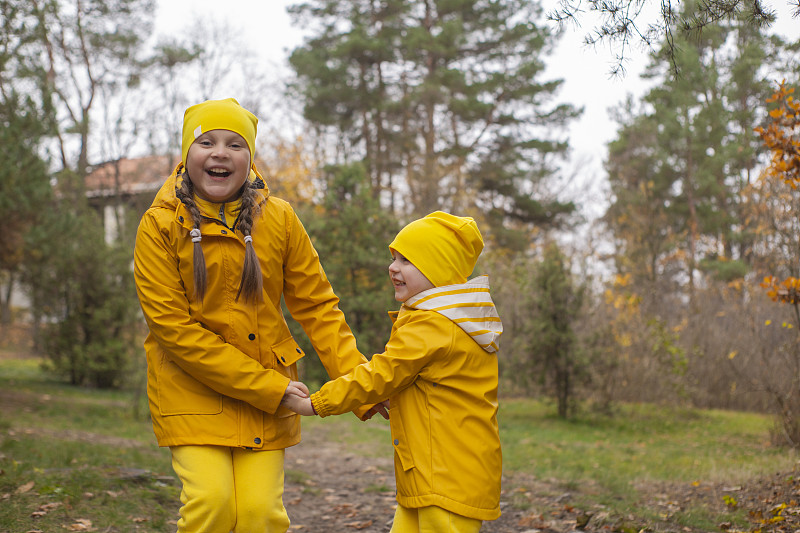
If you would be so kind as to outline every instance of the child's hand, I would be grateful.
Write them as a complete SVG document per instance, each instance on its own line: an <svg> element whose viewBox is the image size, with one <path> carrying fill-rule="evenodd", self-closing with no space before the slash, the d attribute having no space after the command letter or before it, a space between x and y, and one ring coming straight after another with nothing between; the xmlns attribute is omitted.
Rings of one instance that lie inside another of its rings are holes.
<svg viewBox="0 0 800 533"><path fill-rule="evenodd" d="M366 421L371 419L375 414L380 414L383 418L387 420L389 419L389 415L388 411L389 407L389 400L386 400L374 405L370 410L366 412L362 418L362 421Z"/></svg>
<svg viewBox="0 0 800 533"><path fill-rule="evenodd" d="M309 390L305 384L301 382L297 381L290 381L284 393L282 404L287 395L293 395L298 396L302 398L307 398L309 395Z"/></svg>
<svg viewBox="0 0 800 533"><path fill-rule="evenodd" d="M309 391L304 383L291 380L284 393L281 404L285 406L296 413L307 416L311 416L316 414L313 409L309 396Z"/></svg>
<svg viewBox="0 0 800 533"><path fill-rule="evenodd" d="M286 394L281 402L281 403L299 415L309 416L317 415L313 408L310 398L306 397L301 397L294 394Z"/></svg>

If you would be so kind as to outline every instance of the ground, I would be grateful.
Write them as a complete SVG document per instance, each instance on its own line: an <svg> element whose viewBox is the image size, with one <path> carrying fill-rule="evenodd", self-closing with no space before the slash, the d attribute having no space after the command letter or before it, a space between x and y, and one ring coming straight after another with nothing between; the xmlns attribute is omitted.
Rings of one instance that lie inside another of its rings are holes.
<svg viewBox="0 0 800 533"><path fill-rule="evenodd" d="M644 505L661 517L657 523L647 523L635 517L613 516L601 509L581 509L571 505L575 494L564 491L557 483L538 480L526 475L504 476L501 500L502 516L497 520L483 523L482 533L635 533L654 532L701 533L681 526L671 518L679 511L692 507L704 506L721 511L727 505L734 505L748 513L751 521L750 527L738 530L723 522L710 531L729 533L736 531L752 533L785 532L800 532L800 475L796 472L782 472L764 479L752 481L746 486L729 487L706 484L694 486L676 485L646 486L638 487ZM309 533L327 532L380 533L389 532L395 507L393 470L391 457L372 457L327 435L332 429L322 424L304 433L303 443L287 450L285 465L286 477L284 501L292 522L290 532ZM142 442L69 430L57 432L60 439L93 442L125 447L142 447ZM11 391L0 390L0 404L7 406L22 405L26 399ZM47 428L17 428L11 431L46 437L55 433ZM133 478L154 476L144 469L127 473ZM168 483L178 483L174 476L163 476L158 479Z"/></svg>
<svg viewBox="0 0 800 533"><path fill-rule="evenodd" d="M285 494L285 503L292 520L292 531L308 532L329 531L357 531L376 533L389 531L396 504L394 493L395 487L391 457L367 457L328 438L325 425L317 425L313 432L305 431L302 443L287 450L286 461L287 476ZM504 502L505 511L499 520L485 523L481 532L499 533L529 531L546 531L538 513L516 511ZM562 520L554 517L552 531L571 531L577 522L574 517L564 516ZM530 492L528 498L536 499Z"/></svg>
<svg viewBox="0 0 800 533"><path fill-rule="evenodd" d="M504 514L498 520L484 523L481 533L550 533L670 531L685 533L691 531L669 521L672 515L691 506L705 505L722 511L726 505L735 506L749 513L753 525L745 531L756 532L781 531L800 532L800 477L790 473L777 473L769 478L755 481L746 487L716 486L712 484L637 487L648 508L656 510L663 521L657 524L647 524L633 517L612 516L600 509L579 509L570 505L574 495L567 492L556 483L549 483L524 475L505 476L501 506ZM326 437L326 429L321 425L305 433L301 444L287 450L286 463L287 476L285 502L292 521L292 531L307 532L331 531L380 533L389 531L395 506L393 469L390 457L369 458ZM715 531L734 531L729 524L721 523Z"/></svg>

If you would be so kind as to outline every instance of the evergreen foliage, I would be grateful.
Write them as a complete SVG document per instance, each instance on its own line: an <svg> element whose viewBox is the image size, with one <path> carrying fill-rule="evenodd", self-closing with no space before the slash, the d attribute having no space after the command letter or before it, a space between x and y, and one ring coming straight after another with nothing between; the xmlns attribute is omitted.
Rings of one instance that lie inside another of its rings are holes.
<svg viewBox="0 0 800 533"><path fill-rule="evenodd" d="M579 315L583 297L581 288L575 286L565 257L556 244L550 244L545 249L541 261L536 265L532 277L532 312L534 318L531 322L528 339L528 348L541 374L545 390L555 397L559 416L565 419L568 415L575 401L575 392L578 379L585 371L585 361L581 361L574 329L574 324Z"/></svg>
<svg viewBox="0 0 800 533"><path fill-rule="evenodd" d="M363 165L353 164L325 169L324 195L319 206L301 214L313 243L319 254L326 273L340 301L340 306L357 340L360 351L369 359L372 354L382 352L392 325L387 312L398 308L388 276L388 265L390 261L389 243L399 229L396 219L388 212L380 208L378 201L372 195ZM305 378L322 382L328 379L317 357L306 357L303 362ZM305 335L300 335L299 325L291 324L307 353L314 353Z"/></svg>
<svg viewBox="0 0 800 533"><path fill-rule="evenodd" d="M621 126L617 139L609 145L608 169L613 200L604 218L614 233L620 251L617 267L621 273L632 273L639 283L648 283L646 294L673 295L684 293L692 300L704 272L730 281L735 273L744 274L752 265L753 230L742 193L756 180L753 171L762 148L751 130L766 113L764 103L769 87L765 72L753 67L771 63L768 37L743 20L733 20L730 24L709 26L697 40L676 36L679 47L668 56L666 46L652 55L648 75L659 81L646 95L640 109L622 109L618 118ZM680 76L671 72L670 57L680 68ZM691 5L686 5L684 16L692 16Z"/></svg>
<svg viewBox="0 0 800 533"><path fill-rule="evenodd" d="M586 376L588 368L576 331L576 326L581 314L584 289L577 285L566 258L556 243L546 245L540 260L518 260L514 266L505 271L510 278L499 284L498 309L503 301L501 315L505 319L501 351L503 373L526 394L546 394L556 401L559 416L567 418L577 402L577 389Z"/></svg>
<svg viewBox="0 0 800 533"><path fill-rule="evenodd" d="M542 14L538 3L521 0L456 0L425 2L414 0L353 1L313 0L291 8L297 19L312 29L304 45L294 50L289 60L298 75L294 88L303 103L305 118L330 136L337 149L327 162L338 165L353 157L363 161L375 196L385 199L391 208L421 216L438 209L461 213L487 213L489 223L499 228L526 227L530 224L551 224L574 209L574 205L542 190L541 183L554 172L555 160L568 148L559 132L578 112L572 105L556 102L555 94L562 81L544 79L544 57L554 39L537 21Z"/></svg>
<svg viewBox="0 0 800 533"><path fill-rule="evenodd" d="M130 247L123 243L106 243L104 230L98 215L87 207L83 196L70 196L52 204L44 213L41 222L27 235L25 266L22 281L26 284L37 323L41 323L40 336L50 370L69 378L71 384L110 388L124 385L134 356L141 352L136 335L139 313L133 281ZM63 181L76 180L76 176L63 173L58 178Z"/></svg>
<svg viewBox="0 0 800 533"><path fill-rule="evenodd" d="M31 3L11 0L0 3L4 23L0 28L0 104L3 144L2 164L3 209L8 231L4 240L3 269L9 284L16 274L27 290L40 347L45 351L53 370L69 378L72 384L111 387L122 385L137 345L133 335L138 313L130 266L132 258L132 230L123 228L127 241L106 244L102 220L86 203L84 179L90 169L91 134L103 90L134 84L143 66L139 59L153 13L153 0L93 0L74 4L51 1ZM56 151L55 171L37 156L48 146Z"/></svg>
<svg viewBox="0 0 800 533"><path fill-rule="evenodd" d="M548 13L548 18L561 24L572 23L580 25L580 20L588 12L599 17L599 23L591 29L584 39L587 44L596 45L604 42L616 50L616 61L611 72L618 74L624 72L624 64L629 58L631 47L642 44L653 49L661 46L673 73L680 73L684 66L676 58L683 41L700 36L732 20L746 20L748 25L756 31L763 31L776 21L776 13L771 7L760 0L705 0L692 3L670 0L662 0L656 7L655 3L629 0L580 0L574 1L560 0L557 8ZM795 5L793 17L800 15L800 5ZM687 5L692 9L685 9Z"/></svg>
<svg viewBox="0 0 800 533"><path fill-rule="evenodd" d="M38 154L39 145L47 127L32 102L13 93L0 102L0 159L0 218L3 222L3 230L0 234L0 284L2 288L0 299L0 323L7 324L12 321L11 296L20 278L20 273L24 266L25 244L26 235L42 221L43 206L47 205L51 192L46 162Z"/></svg>

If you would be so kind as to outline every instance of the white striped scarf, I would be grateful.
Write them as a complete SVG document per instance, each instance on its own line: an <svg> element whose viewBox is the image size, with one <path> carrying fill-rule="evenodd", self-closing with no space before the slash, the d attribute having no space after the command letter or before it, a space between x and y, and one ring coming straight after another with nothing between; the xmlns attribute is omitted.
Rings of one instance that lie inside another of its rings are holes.
<svg viewBox="0 0 800 533"><path fill-rule="evenodd" d="M494 353L499 350L498 340L503 330L502 323L490 294L488 276L484 275L475 278L465 283L438 287L424 291L408 299L403 305L415 309L434 311L446 317L455 323L467 333L487 352Z"/></svg>

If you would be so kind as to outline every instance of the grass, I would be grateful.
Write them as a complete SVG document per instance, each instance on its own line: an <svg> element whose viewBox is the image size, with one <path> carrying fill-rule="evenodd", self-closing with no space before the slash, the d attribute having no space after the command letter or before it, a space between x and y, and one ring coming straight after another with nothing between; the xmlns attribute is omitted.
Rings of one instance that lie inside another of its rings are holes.
<svg viewBox="0 0 800 533"><path fill-rule="evenodd" d="M643 405L625 405L616 416L586 416L567 421L552 416L544 405L525 400L505 400L502 404L499 418L501 431L504 437L504 464L511 470L529 471L540 478L555 478L567 481L578 481L588 478L605 486L614 487L631 481L652 479L679 482L706 481L718 482L770 471L773 467L791 465L793 461L784 450L769 447L768 436L772 421L759 414L707 410L703 411Z"/></svg>
<svg viewBox="0 0 800 533"><path fill-rule="evenodd" d="M768 441L772 420L760 414L664 407L652 405L623 405L613 417L596 414L586 414L571 420L563 420L551 415L553 409L542 403L525 400L504 400L501 405L499 419L506 472L527 472L537 479L554 481L556 485L577 493L575 504L604 508L619 516L633 514L654 520L659 519L659 513L643 506L641 492L665 485L692 487L707 484L738 485L748 480L780 471L792 471L797 460L795 452L770 446ZM745 526L744 511L716 515L701 507L690 506L670 519L682 525L706 530L719 528L714 525L727 520Z"/></svg>
<svg viewBox="0 0 800 533"><path fill-rule="evenodd" d="M0 359L0 532L78 530L89 521L99 531L174 531L179 492L170 464L168 451L157 447L147 417L135 416L130 392L77 389L43 375L35 359ZM664 513L640 497L643 487L741 484L752 478L795 468L795 453L767 445L771 419L758 414L658 407L651 405L624 405L614 417L585 413L569 421L554 417L552 406L529 399L503 399L499 419L504 457L504 499L519 510L531 506L531 483L554 490L553 496L570 493L570 503L616 516L633 516L652 524L664 519ZM327 436L362 454L390 456L392 452L388 437L388 423L362 424L350 415L322 420L312 418L304 420L304 434L325 429ZM743 510L712 511L699 504L684 506L669 516L670 523L690 531L719 529L716 524L725 521L744 526ZM304 472L287 470L287 481L308 479ZM370 489L383 494L388 488L377 485ZM611 530L626 531L619 524Z"/></svg>
<svg viewBox="0 0 800 533"><path fill-rule="evenodd" d="M92 530L100 524L115 531L174 531L175 510L180 490L173 478L168 451L155 447L149 420L132 417L131 395L117 391L88 391L72 387L43 375L36 360L0 359L0 458L0 532Z"/></svg>

